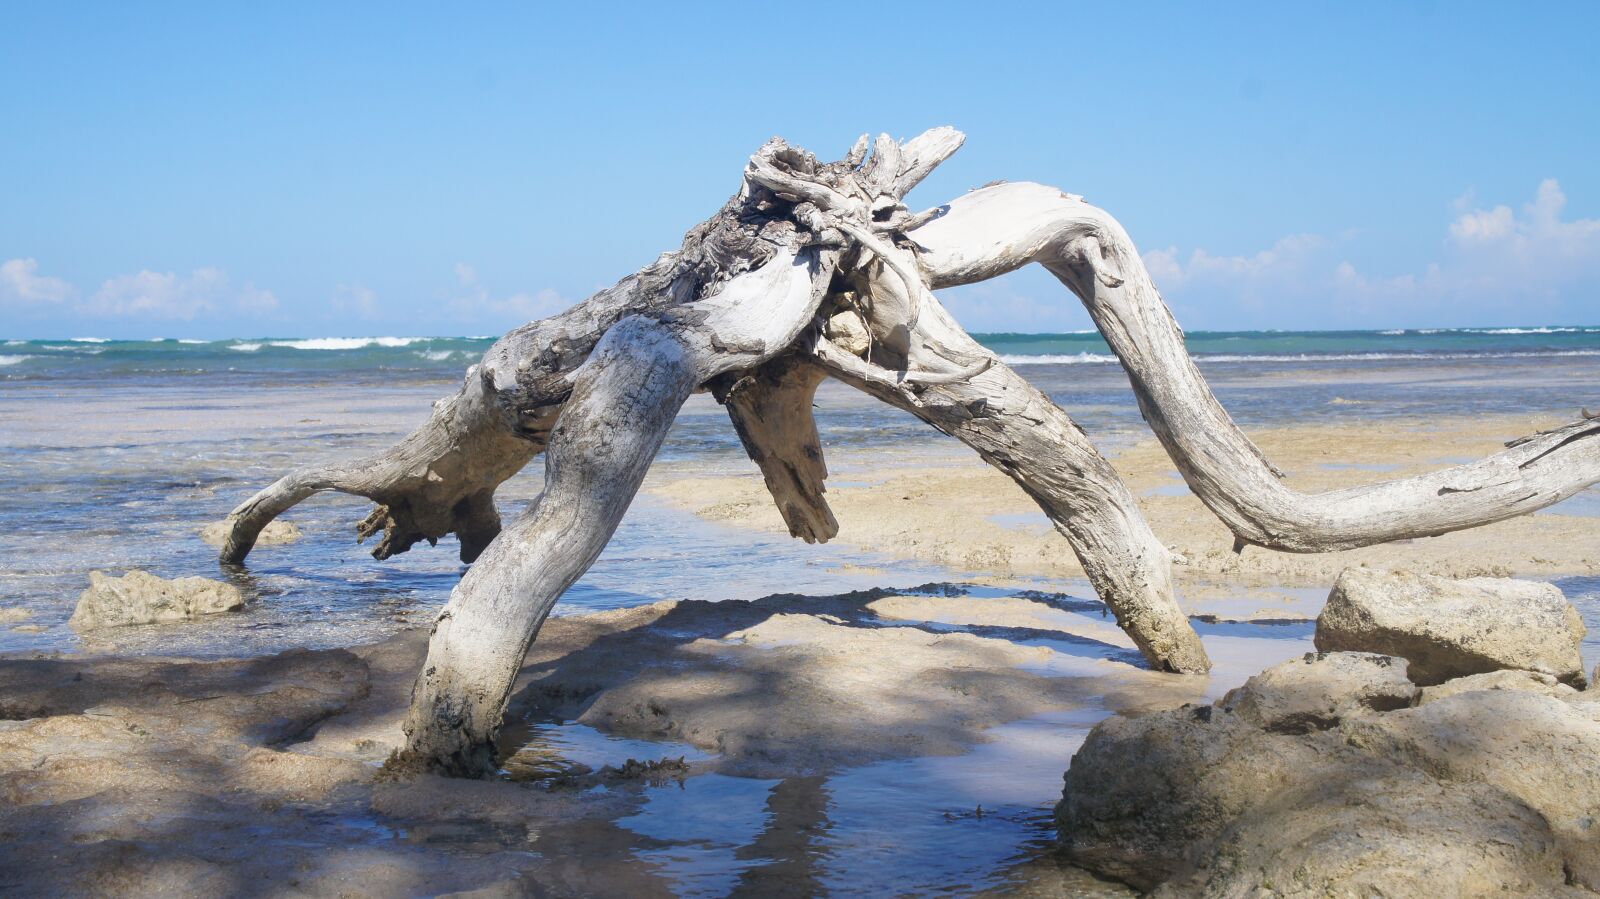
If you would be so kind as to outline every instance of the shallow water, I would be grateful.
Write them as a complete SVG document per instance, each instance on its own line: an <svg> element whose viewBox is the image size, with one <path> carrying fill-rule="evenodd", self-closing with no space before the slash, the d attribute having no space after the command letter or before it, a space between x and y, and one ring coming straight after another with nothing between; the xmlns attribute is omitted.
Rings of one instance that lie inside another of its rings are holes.
<svg viewBox="0 0 1600 899"><path fill-rule="evenodd" d="M571 722L530 722L508 739L523 750L506 764L515 778L539 780L571 771L684 758L691 769L643 788L635 811L615 823L650 842L635 852L682 896L758 895L777 878L792 895L859 895L893 884L894 896L970 895L1026 877L1025 866L1047 855L1054 838L1053 807L1060 797L1063 770L1092 727L1112 712L1092 700L1083 707L1007 723L984 732L986 740L964 754L890 760L785 778L736 777L714 772L716 758L685 744L620 739ZM1104 608L1081 583L1070 595L1022 589L943 584L907 595L960 596L980 605L986 599L1025 597L1048 603L1050 609L1037 615L1040 628L1060 628L1058 637L1031 631L1014 642L1052 649L1050 660L1029 668L1050 676L1103 677L1144 665L1125 637L1106 621ZM1194 698L1212 700L1256 671L1312 649L1309 625L1197 624L1218 663L1217 672ZM1070 870L1063 875L1077 896L1130 896L1128 888ZM936 618L884 620L877 626L925 628L997 636L992 628L972 627Z"/></svg>

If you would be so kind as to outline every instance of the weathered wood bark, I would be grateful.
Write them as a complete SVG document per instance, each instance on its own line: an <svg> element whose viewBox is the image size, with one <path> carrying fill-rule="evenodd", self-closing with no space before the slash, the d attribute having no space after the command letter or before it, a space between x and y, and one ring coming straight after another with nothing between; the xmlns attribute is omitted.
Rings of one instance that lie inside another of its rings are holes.
<svg viewBox="0 0 1600 899"><path fill-rule="evenodd" d="M840 263L840 216L871 214L866 201L842 210L824 182L853 185L860 158L828 168L783 146L770 144L752 160L740 222L793 219L800 227L768 234L757 260L746 250L721 254L716 269L739 272L714 292L651 317L628 317L607 331L589 359L575 372L548 450L545 491L523 519L464 578L439 618L406 722L407 746L389 761L395 771L427 770L472 777L495 769L493 741L522 656L555 601L598 556L625 511L684 399L697 388L713 384L730 372L754 370L794 344L816 316ZM758 394L790 405L797 389L809 397L812 387L776 385ZM770 214L762 189L793 206ZM747 430L753 445L766 437L752 415ZM818 466L821 457L813 425L809 446ZM801 477L819 477L818 469L809 467ZM902 176L903 164L886 174Z"/></svg>
<svg viewBox="0 0 1600 899"><path fill-rule="evenodd" d="M1127 371L1143 414L1196 495L1230 528L1239 542L1292 552L1327 552L1475 527L1549 506L1600 480L1600 421L1586 419L1510 443L1507 450L1477 462L1415 477L1318 494L1304 494L1291 489L1218 402L1184 346L1183 335L1152 282L1131 240L1113 217L1079 198L1039 184L1002 184L976 191L949 204L947 213L914 232L924 273L934 288L981 281L1038 261L1078 295Z"/></svg>
<svg viewBox="0 0 1600 899"><path fill-rule="evenodd" d="M495 767L490 741L528 646L558 597L595 561L622 518L679 409L699 381L688 349L661 323L631 317L613 328L581 369L547 452L545 489L534 505L463 579L435 624L425 668L418 680L405 729L410 738L404 756L394 763L455 774L478 775Z"/></svg>
<svg viewBox="0 0 1600 899"><path fill-rule="evenodd" d="M810 543L825 543L838 533L839 525L823 495L827 470L812 406L817 388L828 374L819 368L801 364L793 357L782 357L747 374L726 377L712 384L713 395L725 406L749 457L757 464L791 534Z"/></svg>
<svg viewBox="0 0 1600 899"><path fill-rule="evenodd" d="M972 447L983 459L1004 472L1030 495L1067 539L1097 591L1155 670L1203 674L1211 665L1202 644L1172 596L1171 556L1147 524L1132 493L1068 415L960 327L922 282L914 247L901 231L899 238L881 241L850 270L853 290L840 298L825 327L813 330L806 350L820 369L920 418Z"/></svg>
<svg viewBox="0 0 1600 899"><path fill-rule="evenodd" d="M532 507L460 583L437 621L405 726L409 744L390 763L395 770L429 770L474 777L496 769L493 740L525 651L557 599L594 562L621 520L684 401L701 385L730 369L757 366L792 343L822 301L836 265L837 251L785 249L761 268L736 277L716 295L656 317L630 316L611 328L573 378L573 386L546 450L546 487Z"/></svg>
<svg viewBox="0 0 1600 899"><path fill-rule="evenodd" d="M1211 665L1203 646L1173 597L1170 554L1151 530L1131 492L1074 421L1052 401L962 332L963 343L948 335L952 348L990 358L988 369L969 378L944 384L871 377L826 346L818 355L818 366L832 375L914 415L972 447L985 460L1007 474L1035 500L1071 546L1094 587L1154 669L1182 673L1205 673ZM923 308L922 321L945 319L943 308L932 303Z"/></svg>
<svg viewBox="0 0 1600 899"><path fill-rule="evenodd" d="M1600 478L1600 422L1582 422L1522 441L1484 463L1368 488L1308 496L1291 491L1211 395L1126 234L1109 215L1053 188L1027 184L989 187L916 215L902 197L963 142L954 129L936 129L902 144L881 136L870 148L864 137L841 162L824 164L776 139L751 158L741 190L718 213L688 233L680 249L558 316L525 325L499 340L422 427L395 448L368 459L295 471L236 508L222 560L242 563L264 524L316 491L334 489L369 497L379 506L357 529L362 538L383 530L378 559L457 532L463 560L477 560L439 617L406 723L407 745L390 763L395 770L477 775L495 769L493 739L524 652L560 595L588 568L614 532L686 396L709 388L723 403L794 537L825 542L839 530L823 494L827 472L810 404L820 379L831 374L960 438L1034 497L1071 545L1102 598L1156 669L1181 672L1206 671L1206 652L1172 597L1169 555L1147 525L1132 494L1069 416L963 331L929 291L1041 262L1080 296L1128 371L1143 411L1194 490L1244 542L1297 551L1323 551L1471 526L1547 505ZM495 488L548 446L545 492L504 534L492 500Z"/></svg>

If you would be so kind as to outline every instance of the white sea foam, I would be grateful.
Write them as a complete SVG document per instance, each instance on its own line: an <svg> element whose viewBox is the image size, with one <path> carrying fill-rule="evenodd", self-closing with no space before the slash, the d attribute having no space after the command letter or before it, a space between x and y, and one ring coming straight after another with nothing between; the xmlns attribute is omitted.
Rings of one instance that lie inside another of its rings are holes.
<svg viewBox="0 0 1600 899"><path fill-rule="evenodd" d="M455 355L454 351L419 351L421 357L430 361L444 361Z"/></svg>
<svg viewBox="0 0 1600 899"><path fill-rule="evenodd" d="M229 349L242 352L254 352L259 350L263 344L259 343L237 343L229 346Z"/></svg>
<svg viewBox="0 0 1600 899"><path fill-rule="evenodd" d="M81 337L77 338L72 338L70 342L79 343L88 343L99 344L109 342L109 339L105 338L91 337Z"/></svg>
<svg viewBox="0 0 1600 899"><path fill-rule="evenodd" d="M1521 328L1511 327L1509 328L1479 329L1459 329L1464 333L1469 333L1491 335L1522 335L1568 333L1600 333L1600 328L1586 327L1543 327Z"/></svg>
<svg viewBox="0 0 1600 899"><path fill-rule="evenodd" d="M18 346L23 345L28 341L14 339L12 340L7 340L4 345L11 346Z"/></svg>
<svg viewBox="0 0 1600 899"><path fill-rule="evenodd" d="M193 345L210 343L211 341L196 339L181 338L176 341L181 344L188 344Z"/></svg>
<svg viewBox="0 0 1600 899"><path fill-rule="evenodd" d="M1406 333L1405 329L1394 329L1390 330L1384 330L1377 332L1380 334L1390 336L1398 336Z"/></svg>
<svg viewBox="0 0 1600 899"><path fill-rule="evenodd" d="M999 360L1009 365L1054 364L1075 364L1116 362L1117 358L1111 354L1085 353L1075 354L1001 355Z"/></svg>
<svg viewBox="0 0 1600 899"><path fill-rule="evenodd" d="M431 339L423 337L378 337L334 338L331 337L284 341L271 341L273 346L305 350L351 350L373 345L385 347L401 347Z"/></svg>
<svg viewBox="0 0 1600 899"><path fill-rule="evenodd" d="M18 364L34 357L29 355L0 355L0 366L8 366Z"/></svg>

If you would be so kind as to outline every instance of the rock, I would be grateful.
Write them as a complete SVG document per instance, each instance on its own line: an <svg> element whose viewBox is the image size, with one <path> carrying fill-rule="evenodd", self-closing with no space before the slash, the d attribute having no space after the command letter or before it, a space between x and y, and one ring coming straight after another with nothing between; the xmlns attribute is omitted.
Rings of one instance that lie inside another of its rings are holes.
<svg viewBox="0 0 1600 899"><path fill-rule="evenodd" d="M32 613L29 610L21 608L0 608L0 624L8 624L20 622L32 617Z"/></svg>
<svg viewBox="0 0 1600 899"><path fill-rule="evenodd" d="M1502 671L1463 678L1421 691L1404 681L1405 663L1370 654L1318 653L1268 669L1214 704L1105 720L1093 730L1073 759L1056 813L1062 849L1070 861L1163 897L1382 896L1391 899L1435 899L1440 896L1579 896L1600 883L1600 696L1573 690L1547 674ZM1420 691L1422 706L1407 705Z"/></svg>
<svg viewBox="0 0 1600 899"><path fill-rule="evenodd" d="M1193 868L1192 849L1207 846L1259 803L1314 776L1331 783L1360 764L1333 734L1321 734L1348 718L1409 706L1418 690L1406 677L1404 660L1362 653L1311 653L1258 674L1211 706L1196 706L1134 718L1113 717L1095 728L1073 760L1057 815L1064 847L1074 862L1145 890Z"/></svg>
<svg viewBox="0 0 1600 899"><path fill-rule="evenodd" d="M245 600L239 589L229 584L205 578L195 577L166 580L136 569L117 579L96 571L90 574L91 585L80 597L77 607L68 624L81 630L107 627L175 621L203 615L236 610L244 606Z"/></svg>
<svg viewBox="0 0 1600 899"><path fill-rule="evenodd" d="M1503 670L1453 679L1442 684L1422 689L1416 705L1424 705L1463 693L1488 690L1518 690L1561 698L1577 695L1579 691L1558 681L1551 675L1522 670Z"/></svg>
<svg viewBox="0 0 1600 899"><path fill-rule="evenodd" d="M1115 716L1096 726L1072 760L1056 815L1062 846L1069 860L1101 875L1121 880L1144 891L1192 869L1196 860L1224 830L1264 800L1302 781L1308 771L1320 771L1344 750L1320 733L1312 739L1268 733L1237 716L1208 706L1186 706L1180 709L1133 718Z"/></svg>
<svg viewBox="0 0 1600 899"><path fill-rule="evenodd" d="M1227 899L1234 897L1429 897L1546 897L1582 894L1563 885L1563 858L1548 824L1539 813L1501 791L1482 784L1441 784L1417 772L1397 771L1367 778L1355 777L1285 792L1249 822L1226 833L1206 866L1186 877L1163 885L1152 894L1159 899Z"/></svg>
<svg viewBox="0 0 1600 899"><path fill-rule="evenodd" d="M1406 676L1407 664L1403 659L1366 653L1322 653L1308 653L1301 659L1280 664L1249 679L1244 685L1228 693L1219 704L1222 709L1235 713L1253 725L1277 733L1301 733L1333 727L1349 715L1372 711L1384 711L1411 706L1419 690Z"/></svg>
<svg viewBox="0 0 1600 899"><path fill-rule="evenodd" d="M1505 669L1521 669L1547 674L1580 688L1585 684L1580 645L1586 630L1579 615L1554 585L1498 578L1449 579L1408 573L1351 568L1341 573L1318 620L1314 643L1319 650L1376 652L1408 659L1410 679L1423 686L1436 685L1457 677Z"/></svg>
<svg viewBox="0 0 1600 899"><path fill-rule="evenodd" d="M255 546L268 546L288 544L299 540L302 536L301 530L291 522L280 519L273 519L259 534L255 542ZM199 533L206 543L220 548L224 544L230 527L227 520L207 524Z"/></svg>
<svg viewBox="0 0 1600 899"><path fill-rule="evenodd" d="M1488 690L1457 694L1420 707L1364 720L1347 729L1347 737L1357 746L1426 771L1453 784L1480 782L1500 788L1545 816L1567 854L1573 879L1591 889L1600 890L1600 702L1570 702L1526 691Z"/></svg>

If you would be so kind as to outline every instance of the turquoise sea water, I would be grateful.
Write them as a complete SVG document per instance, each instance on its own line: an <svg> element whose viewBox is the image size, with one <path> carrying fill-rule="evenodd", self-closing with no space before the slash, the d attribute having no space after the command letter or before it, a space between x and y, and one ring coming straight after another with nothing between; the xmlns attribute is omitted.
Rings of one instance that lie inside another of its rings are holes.
<svg viewBox="0 0 1600 899"><path fill-rule="evenodd" d="M141 378L215 376L236 379L316 379L334 373L409 374L424 377L459 372L493 343L492 337L379 337L247 338L210 341L173 340L106 340L94 337L0 342L0 378L7 380L41 380L97 378L113 375ZM1189 350L1206 365L1303 361L1358 362L1439 360L1546 359L1600 355L1600 326L1555 325L1465 329L1305 332L1290 331L1192 332L1187 335ZM998 333L976 335L1010 364L1058 364L1109 363L1115 361L1097 332L1057 334Z"/></svg>

